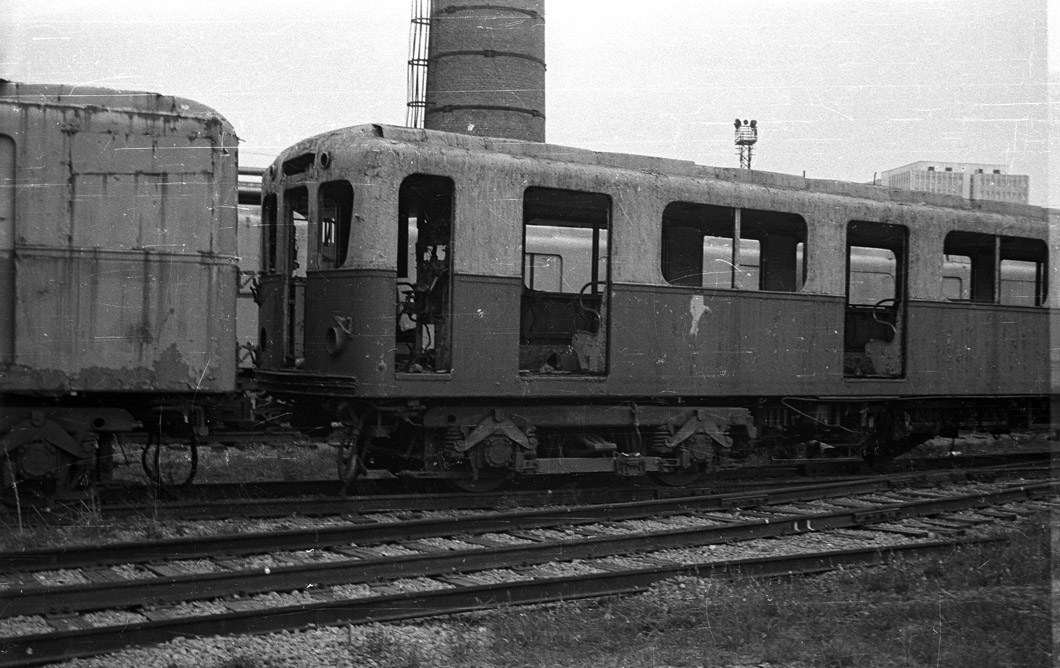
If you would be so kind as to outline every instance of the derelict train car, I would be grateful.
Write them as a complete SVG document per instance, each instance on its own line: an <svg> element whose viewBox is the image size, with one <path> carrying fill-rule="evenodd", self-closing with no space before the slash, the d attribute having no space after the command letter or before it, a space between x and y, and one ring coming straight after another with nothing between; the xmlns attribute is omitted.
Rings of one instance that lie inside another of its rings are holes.
<svg viewBox="0 0 1060 668"><path fill-rule="evenodd" d="M968 424L995 429L1047 420L1050 386L1048 319L1057 298L1047 290L1050 253L1046 210L757 172L704 167L685 162L372 125L325 133L287 149L264 175L258 383L291 401L307 425L343 420L348 427L342 474L356 476L365 465L453 479L461 486L482 488L512 475L609 471L627 475L650 473L676 484L749 452L820 441L875 457L890 456Z"/></svg>
<svg viewBox="0 0 1060 668"><path fill-rule="evenodd" d="M0 457L5 493L37 487L42 493L62 495L102 476L116 436L145 424L175 421L201 432L204 418L198 403L214 394L230 392L235 388L236 198L237 140L230 125L212 109L183 98L81 86L20 84L0 80Z"/></svg>

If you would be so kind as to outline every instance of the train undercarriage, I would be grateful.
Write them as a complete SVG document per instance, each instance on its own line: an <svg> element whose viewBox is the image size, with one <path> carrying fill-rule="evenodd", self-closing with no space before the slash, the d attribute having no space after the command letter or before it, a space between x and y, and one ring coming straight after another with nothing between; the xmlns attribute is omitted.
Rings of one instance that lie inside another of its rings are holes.
<svg viewBox="0 0 1060 668"><path fill-rule="evenodd" d="M258 424L257 411L247 395L222 394L198 399L154 396L148 399L110 396L82 397L80 402L71 401L72 397L51 401L25 396L9 396L0 410L0 502L9 506L36 505L54 500L76 500L90 497L97 486L111 481L117 458L130 462L138 459L148 479L160 486L172 487L190 484L195 476L198 463L198 444L219 427ZM131 455L127 446L130 436L137 441L140 451Z"/></svg>
<svg viewBox="0 0 1060 668"><path fill-rule="evenodd" d="M684 486L720 467L731 467L783 458L811 458L817 456L861 456L875 469L932 438L954 436L963 428L999 434L1048 422L1048 403L1044 398L934 399L868 401L848 399L789 398L744 405L642 404L631 402L620 404L425 404L418 402L344 403L339 407L344 436L337 456L339 477L348 484L371 471L415 477L444 479L459 489L480 491L495 488L518 476L600 473L626 477L649 476L664 484Z"/></svg>
<svg viewBox="0 0 1060 668"><path fill-rule="evenodd" d="M341 434L336 456L339 479L347 486L360 478L397 477L444 480L460 490L481 491L497 488L518 477L605 474L628 478L647 477L672 486L684 486L717 469L759 464L778 459L823 456L860 456L876 468L934 437L955 437L960 429L1000 434L1050 423L1047 397L873 399L801 397L718 403L629 401L574 404L480 401L430 403L414 400L317 402L291 405L291 415L317 418L297 425ZM196 472L196 443L205 437L210 419L201 405L172 402L145 407L140 420L124 409L83 406L8 406L0 410L0 501L10 505L51 499L74 498L109 480L124 435L146 435L141 461L148 478L164 485L190 484ZM182 441L174 463L162 460L174 449L161 447L163 437Z"/></svg>

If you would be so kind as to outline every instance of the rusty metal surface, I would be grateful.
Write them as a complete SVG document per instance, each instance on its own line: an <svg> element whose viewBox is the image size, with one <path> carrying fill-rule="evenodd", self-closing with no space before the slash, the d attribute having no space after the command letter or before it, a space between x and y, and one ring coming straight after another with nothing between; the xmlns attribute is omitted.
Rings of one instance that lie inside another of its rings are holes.
<svg viewBox="0 0 1060 668"><path fill-rule="evenodd" d="M16 296L15 363L9 370L0 370L2 382L26 389L115 390L221 391L231 389L234 371L232 306L235 300L235 264L224 258L206 259L138 252L73 251L62 249L20 250L16 264Z"/></svg>
<svg viewBox="0 0 1060 668"><path fill-rule="evenodd" d="M218 113L193 101L147 93L130 92L63 86L4 83L0 88L0 134L11 138L14 151L14 205L17 217L7 222L9 246L0 249L0 270L9 277L0 293L0 314L10 313L11 328L0 335L0 389L23 392L120 391L214 392L234 389L236 267L236 138L230 125Z"/></svg>
<svg viewBox="0 0 1060 668"><path fill-rule="evenodd" d="M310 138L285 151L276 162L327 151L331 163L326 173L315 162L302 172L284 177L276 166L262 180L267 192L344 177L356 184L353 235L344 269L307 272L304 365L287 371L313 379L333 374L356 378L358 397L504 397L516 400L540 398L830 396L1041 395L1050 391L1048 320L1060 301L1060 291L1051 290L1046 309L947 303L942 294L942 240L951 229L1048 239L1047 213L1040 208L904 192L859 184L808 180L797 176L705 167L688 162L602 153L549 145L503 144L488 139L380 126L359 126ZM518 346L523 258L523 193L528 186L605 193L612 199L609 356L607 376L519 375ZM661 275L661 215L667 205L678 200L790 213L806 220L807 277L798 292L724 290L668 285ZM397 184L415 173L452 175L455 187L452 371L446 374L400 374L393 367ZM846 229L851 220L884 221L909 228L907 348L903 378L843 378ZM340 354L327 354L322 341L337 317L351 319L353 338Z"/></svg>

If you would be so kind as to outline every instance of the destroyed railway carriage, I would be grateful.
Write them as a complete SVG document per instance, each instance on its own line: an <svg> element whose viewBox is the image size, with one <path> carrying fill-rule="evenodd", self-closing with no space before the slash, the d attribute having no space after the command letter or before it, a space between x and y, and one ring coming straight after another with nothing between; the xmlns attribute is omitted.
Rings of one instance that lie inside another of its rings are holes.
<svg viewBox="0 0 1060 668"><path fill-rule="evenodd" d="M206 397L235 389L236 195L237 139L230 125L216 112L189 99L84 86L18 84L0 80L0 464L5 495L19 482L25 492L36 487L46 494L60 494L88 485L103 473L115 436L147 423L175 421L201 431L204 418L199 406Z"/></svg>
<svg viewBox="0 0 1060 668"><path fill-rule="evenodd" d="M352 478L368 469L451 479L465 487L487 487L516 474L611 472L685 482L705 470L759 451L772 453L824 443L871 457L888 457L965 425L1001 429L1047 419L1050 378L1048 320L1058 298L1049 289L1048 213L1036 207L966 200L762 172L704 167L686 162L367 124L312 137L285 151L266 172L263 185L258 382L293 403L304 426L346 423L343 474Z"/></svg>

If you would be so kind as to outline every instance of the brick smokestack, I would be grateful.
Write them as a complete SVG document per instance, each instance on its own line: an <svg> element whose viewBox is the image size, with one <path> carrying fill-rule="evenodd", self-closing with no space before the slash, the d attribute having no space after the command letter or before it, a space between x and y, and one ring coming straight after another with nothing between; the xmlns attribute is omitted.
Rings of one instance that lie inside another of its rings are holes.
<svg viewBox="0 0 1060 668"><path fill-rule="evenodd" d="M437 130L536 142L545 142L545 69L544 0L507 0L485 3L480 0L436 0L431 12L424 128Z"/></svg>

